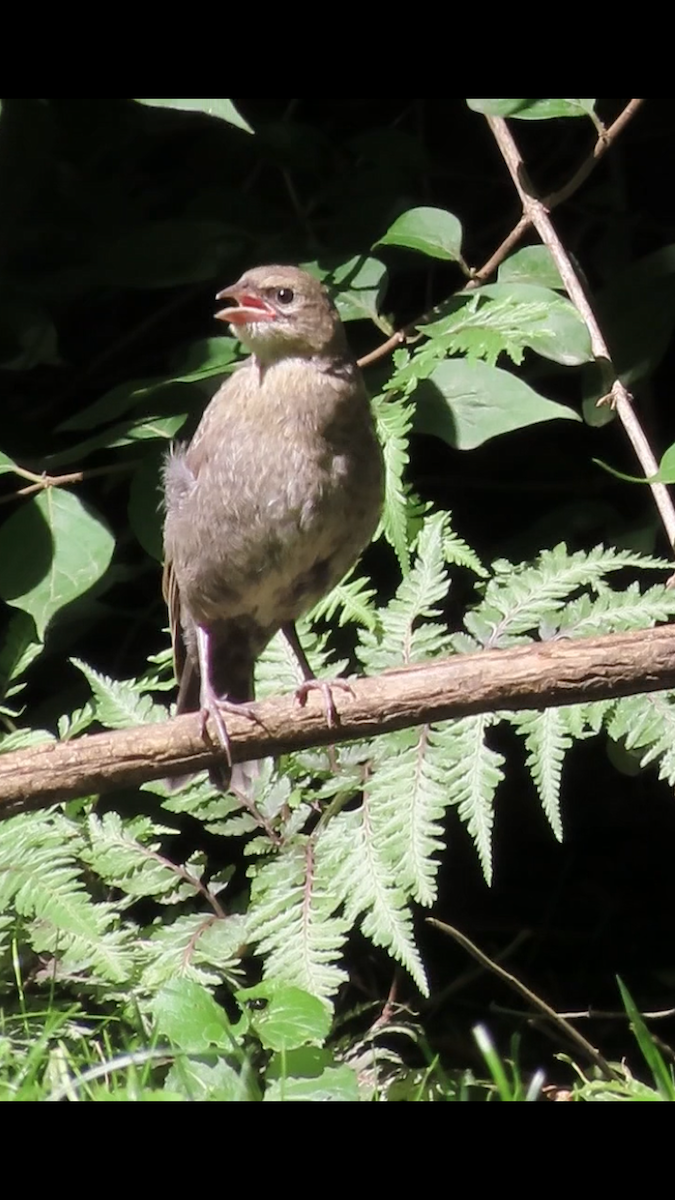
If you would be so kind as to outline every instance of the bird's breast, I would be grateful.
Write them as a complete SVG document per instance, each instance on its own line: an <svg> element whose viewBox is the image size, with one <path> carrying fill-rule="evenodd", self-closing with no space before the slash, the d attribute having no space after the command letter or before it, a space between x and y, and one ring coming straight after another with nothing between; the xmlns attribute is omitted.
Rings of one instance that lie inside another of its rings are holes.
<svg viewBox="0 0 675 1200"><path fill-rule="evenodd" d="M279 376L267 371L261 381L239 371L212 401L190 448L174 457L174 465L167 468L166 550L173 563L182 603L192 619L206 623L246 613L266 628L276 628L306 611L346 573L374 532L380 514L382 481L381 457L367 401L358 376L349 395L344 382L319 375L309 381L293 364Z"/></svg>

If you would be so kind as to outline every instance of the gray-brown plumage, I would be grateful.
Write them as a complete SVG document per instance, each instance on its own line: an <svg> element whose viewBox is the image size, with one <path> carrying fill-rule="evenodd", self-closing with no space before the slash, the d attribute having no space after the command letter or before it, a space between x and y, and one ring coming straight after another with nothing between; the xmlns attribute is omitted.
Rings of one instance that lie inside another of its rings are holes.
<svg viewBox="0 0 675 1200"><path fill-rule="evenodd" d="M179 691L178 712L200 710L214 720L223 748L228 749L223 710L253 699L253 663L276 631L298 619L342 578L374 534L381 513L383 483L382 458L363 381L347 345L343 325L323 286L307 273L291 266L269 266L252 269L217 296L235 301L216 315L232 324L252 354L221 387L207 407L190 445L174 447L165 465L164 589L170 614ZM225 770L213 776L225 787L229 777Z"/></svg>

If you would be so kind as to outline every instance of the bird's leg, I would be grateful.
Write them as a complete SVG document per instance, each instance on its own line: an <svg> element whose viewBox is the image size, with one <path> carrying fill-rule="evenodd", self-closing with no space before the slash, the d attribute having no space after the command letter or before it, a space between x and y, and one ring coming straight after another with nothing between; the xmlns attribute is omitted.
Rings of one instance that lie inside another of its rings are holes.
<svg viewBox="0 0 675 1200"><path fill-rule="evenodd" d="M329 681L317 679L313 671L302 646L294 624L290 622L281 628L297 660L305 680L296 688L295 695L300 704L304 704L309 691L318 689L322 693L327 724L330 729L335 728L338 723L338 716L331 690L336 687L353 695L353 689L347 680L337 677Z"/></svg>
<svg viewBox="0 0 675 1200"><path fill-rule="evenodd" d="M222 714L222 704L216 694L211 683L210 666L210 639L209 634L203 626L197 624L196 629L197 648L200 676L200 709L202 720L202 737L206 740L208 735L207 722L210 717L216 728L221 745L226 754L229 766L232 767L231 748L230 741Z"/></svg>
<svg viewBox="0 0 675 1200"><path fill-rule="evenodd" d="M211 681L211 640L208 630L202 626L196 625L197 651L200 676L200 708L202 719L202 738L208 739L207 720L211 718L218 734L218 739L226 754L228 765L232 767L231 744L223 716L224 711L243 715L256 722L258 719L250 706L243 702L236 702L218 696Z"/></svg>

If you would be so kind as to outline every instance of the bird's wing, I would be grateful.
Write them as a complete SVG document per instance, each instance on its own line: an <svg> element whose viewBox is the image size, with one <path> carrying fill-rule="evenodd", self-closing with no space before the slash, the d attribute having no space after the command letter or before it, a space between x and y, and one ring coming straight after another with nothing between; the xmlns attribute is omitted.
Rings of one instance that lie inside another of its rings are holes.
<svg viewBox="0 0 675 1200"><path fill-rule="evenodd" d="M180 597L177 583L171 560L167 559L164 564L162 582L162 590L165 602L167 606L176 680L180 685L185 668L187 656L180 623Z"/></svg>

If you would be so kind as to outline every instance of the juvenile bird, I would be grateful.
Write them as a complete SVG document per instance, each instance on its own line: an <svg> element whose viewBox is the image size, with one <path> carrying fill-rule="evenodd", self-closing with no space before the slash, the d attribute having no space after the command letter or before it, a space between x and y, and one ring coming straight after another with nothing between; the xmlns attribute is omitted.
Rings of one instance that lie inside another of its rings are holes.
<svg viewBox="0 0 675 1200"><path fill-rule="evenodd" d="M338 314L322 284L296 266L255 267L216 297L231 302L215 315L234 326L238 337L253 353L222 385L207 407L190 445L174 446L165 464L164 593L169 609L179 690L177 712L201 710L205 721L210 716L229 761L229 747L224 712L253 699L253 672L255 660L280 627L293 633L292 624L341 579L370 540L380 519L383 489L383 464L368 398ZM230 769L213 769L212 781L227 788Z"/></svg>

